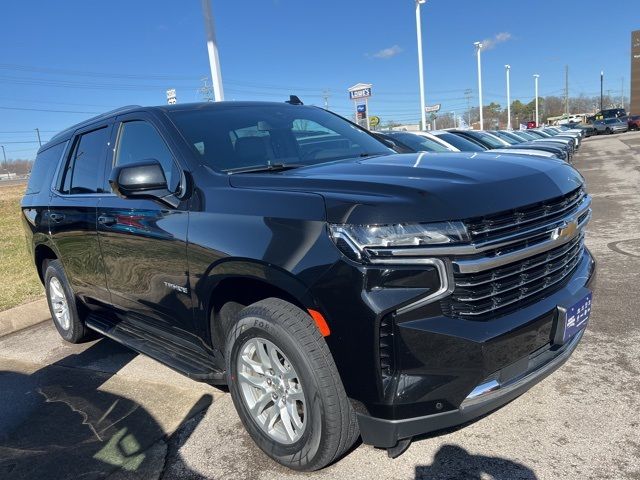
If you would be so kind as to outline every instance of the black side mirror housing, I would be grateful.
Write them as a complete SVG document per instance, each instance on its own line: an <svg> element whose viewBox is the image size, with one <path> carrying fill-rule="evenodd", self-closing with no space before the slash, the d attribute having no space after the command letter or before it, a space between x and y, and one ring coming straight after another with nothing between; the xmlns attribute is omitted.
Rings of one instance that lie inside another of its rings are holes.
<svg viewBox="0 0 640 480"><path fill-rule="evenodd" d="M176 196L175 192L170 191L162 168L159 162L154 159L147 159L147 160L115 167L112 172L109 181L113 191L120 197L125 198L149 199L158 201L176 209L180 202L180 198Z"/></svg>

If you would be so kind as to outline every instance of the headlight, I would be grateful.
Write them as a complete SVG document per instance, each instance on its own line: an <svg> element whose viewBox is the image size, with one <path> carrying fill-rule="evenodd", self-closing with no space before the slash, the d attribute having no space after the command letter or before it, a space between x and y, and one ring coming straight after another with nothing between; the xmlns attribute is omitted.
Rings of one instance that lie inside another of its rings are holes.
<svg viewBox="0 0 640 480"><path fill-rule="evenodd" d="M329 224L331 236L343 253L352 258L361 259L366 249L405 247L432 246L461 243L469 240L468 232L462 222L437 222L439 223L374 225ZM346 252L347 247L352 252Z"/></svg>

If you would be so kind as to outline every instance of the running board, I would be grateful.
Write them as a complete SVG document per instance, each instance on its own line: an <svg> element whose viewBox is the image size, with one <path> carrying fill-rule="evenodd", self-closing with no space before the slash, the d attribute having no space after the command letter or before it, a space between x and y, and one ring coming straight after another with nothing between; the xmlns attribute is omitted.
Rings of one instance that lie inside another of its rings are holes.
<svg viewBox="0 0 640 480"><path fill-rule="evenodd" d="M90 314L85 322L87 327L123 345L158 361L186 376L195 380L216 384L226 384L225 373L215 365L212 355L203 348L190 342L188 347L184 341L178 341L165 334L161 334L158 330L145 328L134 322L124 320L117 322L95 314Z"/></svg>

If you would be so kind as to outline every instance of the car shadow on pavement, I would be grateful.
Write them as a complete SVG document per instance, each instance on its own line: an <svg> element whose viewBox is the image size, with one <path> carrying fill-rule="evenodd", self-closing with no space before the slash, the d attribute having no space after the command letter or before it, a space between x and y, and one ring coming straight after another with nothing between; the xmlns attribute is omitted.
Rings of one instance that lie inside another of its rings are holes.
<svg viewBox="0 0 640 480"><path fill-rule="evenodd" d="M80 353L69 356L35 371L0 370L0 478L23 479L63 479L80 478L84 480L101 478L128 479L152 479L161 476L167 451L167 434L157 420L139 403L125 396L112 393L107 383L137 355L133 352L107 339L102 339ZM177 419L178 428L188 420L209 407L213 400L212 395L204 394L192 406L186 415ZM169 392L164 399L154 399L157 403L167 402L167 411L171 413L171 397ZM146 388L145 384L130 382L126 389L137 390ZM108 363L107 372L101 370L99 365ZM160 390L155 386L156 397Z"/></svg>
<svg viewBox="0 0 640 480"><path fill-rule="evenodd" d="M522 464L499 457L471 454L462 447L455 445L443 445L437 452L431 465L427 466L418 465L415 469L415 480L437 479L478 480L489 477L497 480L537 480L535 473L529 468Z"/></svg>

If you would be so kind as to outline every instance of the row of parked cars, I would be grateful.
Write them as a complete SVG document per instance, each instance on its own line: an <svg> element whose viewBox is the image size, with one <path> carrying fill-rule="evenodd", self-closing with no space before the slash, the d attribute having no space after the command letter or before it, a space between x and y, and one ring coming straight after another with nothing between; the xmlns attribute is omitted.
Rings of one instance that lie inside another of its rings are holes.
<svg viewBox="0 0 640 480"><path fill-rule="evenodd" d="M435 152L482 152L488 150L493 152L558 158L571 163L575 152L580 146L581 141L587 134L585 129L560 126L531 129L524 131L496 130L479 131L475 130L439 130L427 132L385 131L375 133L398 153L405 153L426 151Z"/></svg>

